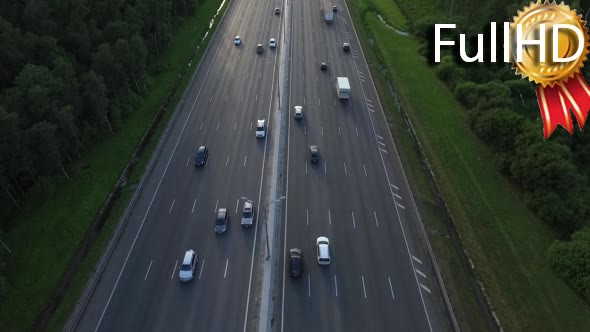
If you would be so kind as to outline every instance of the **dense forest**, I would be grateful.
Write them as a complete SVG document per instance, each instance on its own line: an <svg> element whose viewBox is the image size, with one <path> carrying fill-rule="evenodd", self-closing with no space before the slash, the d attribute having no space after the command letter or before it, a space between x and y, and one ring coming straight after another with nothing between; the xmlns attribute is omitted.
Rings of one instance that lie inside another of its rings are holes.
<svg viewBox="0 0 590 332"><path fill-rule="evenodd" d="M25 1L0 1L0 221L0 232L10 226L10 221L18 212L22 202L30 197L47 195L62 181L69 179L73 166L93 144L121 130L121 119L134 110L149 85L149 73L157 70L160 53L166 48L172 38L172 27L185 16L194 14L196 0L25 0ZM5 265L0 258L0 299L6 288L6 281L1 277Z"/></svg>
<svg viewBox="0 0 590 332"><path fill-rule="evenodd" d="M590 120L581 132L576 123L573 136L560 126L548 140L543 139L542 124L534 84L517 76L509 64L466 64L458 61L457 52L448 51L435 66L438 75L454 93L456 97L469 111L469 123L474 133L489 145L495 153L498 170L524 190L527 205L544 222L548 223L562 235L562 239L549 247L545 255L550 265L563 278L583 297L590 303L590 166ZM478 11L473 10L473 3L463 0L456 0L452 9L449 1L438 1L436 5L442 9L439 17L425 17L411 23L413 34L423 40L422 52L426 58L432 59L432 39L435 23L457 23L457 28L444 36L458 41L460 32L474 37L479 32L489 37L490 22L512 21L513 16L531 1L494 0L487 2ZM590 10L590 1L582 2L573 1L568 3L570 7L586 16ZM590 82L590 69L587 63L582 70L587 82ZM413 10L409 5L401 7L403 11ZM475 54L476 50L468 50L467 54ZM499 40L497 50L503 49Z"/></svg>

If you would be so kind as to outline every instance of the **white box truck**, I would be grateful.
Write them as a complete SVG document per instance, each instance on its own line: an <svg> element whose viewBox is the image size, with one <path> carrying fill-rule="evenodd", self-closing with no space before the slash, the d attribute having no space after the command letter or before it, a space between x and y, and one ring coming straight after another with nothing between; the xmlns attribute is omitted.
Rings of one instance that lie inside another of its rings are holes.
<svg viewBox="0 0 590 332"><path fill-rule="evenodd" d="M322 15L327 23L329 23L333 22L334 18L333 6L331 2L328 0L322 0L322 3L320 8L321 10Z"/></svg>
<svg viewBox="0 0 590 332"><path fill-rule="evenodd" d="M350 99L350 85L349 81L347 77L337 77L337 87L336 85L338 97L340 99Z"/></svg>

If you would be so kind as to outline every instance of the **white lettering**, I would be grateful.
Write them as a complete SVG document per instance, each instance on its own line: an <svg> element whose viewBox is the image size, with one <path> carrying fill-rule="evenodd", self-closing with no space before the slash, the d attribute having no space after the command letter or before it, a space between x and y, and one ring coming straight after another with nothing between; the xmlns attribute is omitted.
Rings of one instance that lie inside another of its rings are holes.
<svg viewBox="0 0 590 332"><path fill-rule="evenodd" d="M491 22L491 39L490 43L491 49L490 62L495 63L496 61L496 22Z"/></svg>
<svg viewBox="0 0 590 332"><path fill-rule="evenodd" d="M545 24L539 24L540 31L539 32L539 38L541 38L537 40L533 39L528 40L523 38L522 33L522 25L517 23L516 32L516 42L517 62L522 62L522 49L524 45L539 45L539 53L540 57L539 62L545 62Z"/></svg>
<svg viewBox="0 0 590 332"><path fill-rule="evenodd" d="M574 60L578 58L581 54L584 48L584 37L580 29L573 25L567 24L555 24L553 27L553 40L552 38L553 46L553 62L569 62ZM560 28L568 29L575 32L577 36L578 43L578 47L575 54L569 57L561 58L558 53L558 32Z"/></svg>
<svg viewBox="0 0 590 332"><path fill-rule="evenodd" d="M465 46L465 36L464 34L460 34L460 56L463 61L468 62L473 62L477 61L479 62L483 62L483 51L482 53L483 45L483 34L478 34L477 37L478 44L477 48L477 52L475 56L471 57L470 57L466 55Z"/></svg>
<svg viewBox="0 0 590 332"><path fill-rule="evenodd" d="M504 62L506 63L510 62L510 58L509 53L510 49L509 38L510 31L509 22L504 22L503 26L504 32L504 39L503 43L504 53Z"/></svg>
<svg viewBox="0 0 590 332"><path fill-rule="evenodd" d="M444 45L447 46L451 46L455 45L455 41L441 41L440 33L441 29L454 29L456 26L456 24L435 24L435 62L438 63L440 62L440 47Z"/></svg>

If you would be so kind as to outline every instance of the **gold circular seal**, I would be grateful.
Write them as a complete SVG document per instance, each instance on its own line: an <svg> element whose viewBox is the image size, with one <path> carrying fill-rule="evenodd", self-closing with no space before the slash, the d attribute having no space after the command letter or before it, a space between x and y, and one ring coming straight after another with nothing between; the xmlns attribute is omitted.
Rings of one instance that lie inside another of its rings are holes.
<svg viewBox="0 0 590 332"><path fill-rule="evenodd" d="M576 15L576 11L571 9L566 5L539 1L523 8L513 20L510 26L510 57L517 74L545 87L564 81L578 73L587 57L588 52L587 48L589 39L588 30L585 25L585 21L581 20L581 15ZM524 45L522 52L522 61L517 61L516 42L517 24L521 24L522 30L521 40L540 40L541 24L544 24L545 46L544 44L545 61L541 62L540 45ZM558 43L557 54L562 59L575 55L580 42L584 43L582 54L570 62L553 62L553 43ZM577 27L582 33L585 40L579 40L575 32L569 29L558 29L557 41L553 41L553 27L557 24L567 24Z"/></svg>

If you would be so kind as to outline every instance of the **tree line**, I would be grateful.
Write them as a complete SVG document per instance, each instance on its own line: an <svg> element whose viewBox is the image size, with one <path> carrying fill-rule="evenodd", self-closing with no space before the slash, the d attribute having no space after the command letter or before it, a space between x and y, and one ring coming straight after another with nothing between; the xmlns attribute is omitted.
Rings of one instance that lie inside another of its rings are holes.
<svg viewBox="0 0 590 332"><path fill-rule="evenodd" d="M547 141L543 139L541 119L534 84L515 75L509 64L466 64L458 62L456 53L447 52L438 64L434 64L437 75L454 92L455 96L469 111L469 124L474 133L493 149L498 169L506 176L521 187L526 195L526 203L539 219L561 232L563 239L552 244L546 251L547 260L554 270L572 286L586 301L590 302L590 182L590 121L586 125L583 131L579 131L576 125L572 136L560 126ZM478 11L471 10L474 4L465 0L455 1L454 17L448 16L448 3L437 3L445 9L439 17L425 17L410 23L413 34L422 39L423 44L420 50L425 57L432 59L432 38L435 23L457 23L457 28L446 35L458 42L460 32L472 36L489 30L489 22L510 21L517 11L530 1L515 3L509 0L494 0L484 3ZM590 69L585 66L582 70L587 82L590 82ZM583 13L579 2L569 3L571 8L576 8L578 13ZM468 50L467 54L475 55L476 49ZM582 7L590 9L590 1ZM500 43L496 49L502 50Z"/></svg>
<svg viewBox="0 0 590 332"><path fill-rule="evenodd" d="M140 99L149 85L150 73L158 69L159 56L172 40L172 27L185 17L194 13L196 0L72 0L68 1L46 0L0 1L0 221L0 229L8 227L10 219L17 214L22 202L32 195L46 195L61 181L69 179L72 167L91 146L121 130L122 120L137 107ZM7 284L1 275L5 265L0 258L0 298Z"/></svg>

